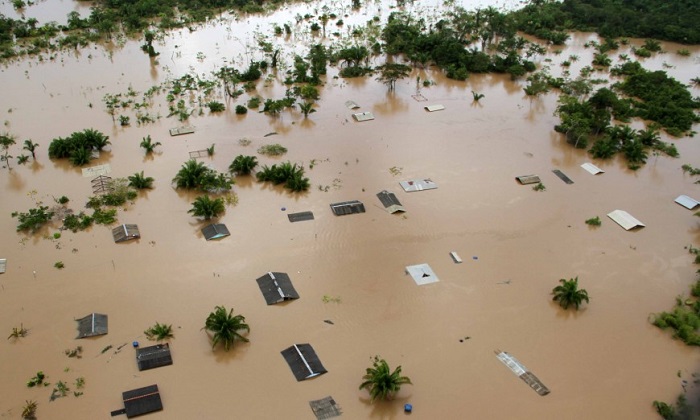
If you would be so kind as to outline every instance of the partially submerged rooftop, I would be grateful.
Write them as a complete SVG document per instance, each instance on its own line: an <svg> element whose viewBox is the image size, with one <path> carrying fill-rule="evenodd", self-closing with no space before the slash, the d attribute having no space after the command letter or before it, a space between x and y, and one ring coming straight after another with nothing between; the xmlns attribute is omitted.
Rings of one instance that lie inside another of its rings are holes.
<svg viewBox="0 0 700 420"><path fill-rule="evenodd" d="M220 239L231 235L228 229L225 224L217 223L219 224L212 224L208 225L201 229L203 235L207 241L211 240Z"/></svg>
<svg viewBox="0 0 700 420"><path fill-rule="evenodd" d="M164 366L172 365L173 363L169 345L168 343L165 343L136 349L136 358L139 371L147 370Z"/></svg>
<svg viewBox="0 0 700 420"><path fill-rule="evenodd" d="M108 333L108 316L105 314L93 313L75 321L78 322L78 329L79 333L77 337L78 339L95 336L104 335Z"/></svg>
<svg viewBox="0 0 700 420"><path fill-rule="evenodd" d="M357 200L335 203L331 204L330 207L334 214L338 216L365 212L365 208L363 203Z"/></svg>
<svg viewBox="0 0 700 420"><path fill-rule="evenodd" d="M327 371L320 361L314 350L310 344L295 344L280 352L288 364L297 381L306 380L318 376L327 372Z"/></svg>
<svg viewBox="0 0 700 420"><path fill-rule="evenodd" d="M640 227L646 227L643 223L631 215L627 212L623 210L614 210L606 215L626 230L629 230Z"/></svg>
<svg viewBox="0 0 700 420"><path fill-rule="evenodd" d="M421 264L406 266L406 271L413 279L417 285L423 285L438 282L439 280L434 272L431 267L427 263Z"/></svg>
<svg viewBox="0 0 700 420"><path fill-rule="evenodd" d="M128 391L122 393L122 397L124 405L124 409L113 411L111 412L111 416L126 414L127 418L132 418L157 411L161 411L163 407L159 391L157 385L151 385L149 386Z"/></svg>
<svg viewBox="0 0 700 420"><path fill-rule="evenodd" d="M437 188L437 184L430 179L425 178L423 179L416 179L404 181L400 181L401 187L407 192L421 191L435 189Z"/></svg>
<svg viewBox="0 0 700 420"><path fill-rule="evenodd" d="M406 211L394 193L384 190L376 194L379 199L385 208L389 213L404 212Z"/></svg>
<svg viewBox="0 0 700 420"><path fill-rule="evenodd" d="M118 226L112 230L113 239L115 243L118 243L140 238L140 233L137 224L123 224Z"/></svg>
<svg viewBox="0 0 700 420"><path fill-rule="evenodd" d="M287 273L275 272L269 272L256 280L263 295L268 305L279 303L287 300L298 299L299 295L293 286L290 278Z"/></svg>

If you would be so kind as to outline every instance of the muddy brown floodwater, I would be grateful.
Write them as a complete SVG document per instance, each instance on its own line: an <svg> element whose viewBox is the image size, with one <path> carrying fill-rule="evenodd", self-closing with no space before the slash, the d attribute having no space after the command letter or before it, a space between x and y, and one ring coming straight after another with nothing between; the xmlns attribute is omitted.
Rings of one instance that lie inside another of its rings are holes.
<svg viewBox="0 0 700 420"><path fill-rule="evenodd" d="M348 419L403 417L403 403L413 403L413 418L565 419L655 419L652 400L673 401L698 367L698 353L648 323L649 314L672 308L676 296L687 293L697 270L685 246L699 243L698 217L672 201L682 193L700 200L698 185L680 170L683 163L700 166L697 138L672 139L682 157L650 156L647 165L632 173L621 160L593 161L606 172L594 177L579 166L591 158L567 145L554 130L556 95L551 93L530 101L522 91L524 84L499 75L472 75L467 82L449 81L435 69L417 70L391 93L375 79L342 80L331 68L315 112L306 119L297 111L286 111L277 119L253 112L237 117L230 101L224 114L192 116L195 134L169 138L168 129L181 124L169 117L161 96L153 109L164 117L149 125L120 128L103 109L102 96L132 88L139 91L191 70L204 75L228 60L245 67L245 46L256 30L269 34L272 22L283 23L315 7L301 4L267 16L210 24L194 32L178 31L158 42L159 59L151 61L132 40L108 53L102 47L11 63L2 68L1 120L18 141L10 153L18 156L24 138L39 142L37 161L0 171L0 258L7 258L7 273L0 275L0 333L22 324L30 330L27 337L0 343L0 418L18 418L25 400L38 400L38 418L107 419L110 411L121 408L121 392L153 384L159 385L165 409L149 419L313 419L308 401L332 395ZM63 232L59 240L48 239L60 226L57 221L34 236L16 232L12 213L66 194L77 211L92 193L89 180L76 168L46 156L51 139L91 127L109 134L112 146L91 164L110 163L114 178L142 171L155 179L155 188L118 211L119 222L139 224L141 240L114 245L109 228L100 225L80 233ZM258 157L262 165L288 160L304 165L313 187L300 195L241 178L234 187L240 202L221 218L233 235L220 241L205 242L199 230L204 225L187 213L195 194L173 190L170 181L190 152L216 144L214 157L201 159L222 172L238 154L254 154L257 147L277 141L290 150L283 158ZM250 324L250 343L239 343L230 351L212 350L202 325L216 304L235 308ZM370 404L366 391L357 390L365 369L377 353L402 370L415 384L403 387L393 401ZM142 332L156 321L174 325L173 366L139 373L130 342L148 343ZM311 343L329 373L298 384L279 352L294 343ZM674 54L679 45L663 44L665 52L643 62L650 69L663 69L685 83L700 73L697 46L688 58ZM288 272L301 299L267 307L254 279L269 271ZM592 300L577 312L560 310L549 296L558 279L577 276ZM575 53L572 75L591 61L592 51L582 46L595 36L576 33L559 55L552 49L538 61L558 74L560 62ZM49 401L50 389L26 388L25 383L41 369L52 383L85 377L84 395ZM552 392L540 398L495 358L494 349L506 350L521 360ZM109 314L109 335L77 341L75 319L93 312ZM406 265L429 263L441 281L419 287L403 272ZM627 210L647 226L628 233L605 216L614 209ZM384 189L395 192L408 212L393 216L384 211L375 194ZM364 214L335 217L329 203L360 199L368 210ZM437 190L404 193L398 181L426 177L439 184ZM351 99L376 116L374 121L356 123L343 103ZM539 174L547 190L539 193L514 181L515 175ZM152 158L144 158L139 142L146 134L163 144ZM378 3L345 20L363 23L378 9L384 18L389 12ZM288 212L313 210L316 220L289 224ZM415 76L435 82L421 91L427 102L415 101ZM285 88L258 84L262 97L282 97ZM83 359L68 358L63 350L83 346ZM568 186L551 173L558 168L575 181ZM603 220L600 228L589 228L583 221L598 215ZM444 111L427 113L424 105L443 104ZM305 34L287 42L304 45L312 39ZM455 265L448 254L455 250L465 261ZM486 95L478 104L472 103L472 90ZM340 298L340 302L324 302L324 296Z"/></svg>

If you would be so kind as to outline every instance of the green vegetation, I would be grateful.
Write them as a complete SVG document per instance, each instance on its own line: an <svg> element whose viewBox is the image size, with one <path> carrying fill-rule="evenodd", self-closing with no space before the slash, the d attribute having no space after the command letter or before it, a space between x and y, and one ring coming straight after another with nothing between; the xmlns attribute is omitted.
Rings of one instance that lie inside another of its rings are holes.
<svg viewBox="0 0 700 420"><path fill-rule="evenodd" d="M140 147L144 149L146 154L146 155L151 154L154 152L156 147L161 145L161 142L153 142L150 135L145 136L147 137L142 138L142 140L140 144Z"/></svg>
<svg viewBox="0 0 700 420"><path fill-rule="evenodd" d="M244 105L237 105L235 108L235 113L238 115L243 115L247 114L248 110ZM251 100L252 102L252 99Z"/></svg>
<svg viewBox="0 0 700 420"><path fill-rule="evenodd" d="M693 413L693 408L688 403L684 394L680 394L675 404L668 404L664 402L656 401L653 402L653 406L661 417L666 420L682 420L695 419L696 417Z"/></svg>
<svg viewBox="0 0 700 420"><path fill-rule="evenodd" d="M585 223L590 226L600 226L602 223L599 217L597 216L586 220Z"/></svg>
<svg viewBox="0 0 700 420"><path fill-rule="evenodd" d="M300 110L306 119L310 113L314 113L317 110L313 108L314 104L313 102L302 102L298 104Z"/></svg>
<svg viewBox="0 0 700 420"><path fill-rule="evenodd" d="M232 174L241 175L249 175L258 164L256 156L251 156L237 155L234 159L230 165L229 170Z"/></svg>
<svg viewBox="0 0 700 420"><path fill-rule="evenodd" d="M263 145L256 151L260 154L268 156L280 156L284 154L288 151L285 147L279 144L270 144L266 145Z"/></svg>
<svg viewBox="0 0 700 420"><path fill-rule="evenodd" d="M7 339L9 339L8 340L12 338L16 339L26 337L27 333L28 335L28 330L24 328L22 324L21 325L18 329L18 327L13 327L11 332Z"/></svg>
<svg viewBox="0 0 700 420"><path fill-rule="evenodd" d="M261 170L256 173L257 181L268 182L272 182L277 185L282 184L288 189L294 192L299 192L308 190L310 187L309 179L304 177L304 167L288 161L278 165L274 164L270 167L264 165Z"/></svg>
<svg viewBox="0 0 700 420"><path fill-rule="evenodd" d="M156 322L154 325L144 331L144 333L149 340L155 340L160 341L168 339L174 338L174 335L172 331L172 325L162 324Z"/></svg>
<svg viewBox="0 0 700 420"><path fill-rule="evenodd" d="M589 300L588 292L584 289L578 289L578 277L576 277L568 280L564 279L559 280L561 284L552 289L553 301L557 301L562 308L566 310L572 305L577 311L584 300L587 304Z"/></svg>
<svg viewBox="0 0 700 420"><path fill-rule="evenodd" d="M210 220L212 218L217 218L221 214L225 212L224 198L218 198L212 199L207 195L196 197L196 199L192 204L192 208L187 212L192 214L196 217L202 217L206 220Z"/></svg>
<svg viewBox="0 0 700 420"><path fill-rule="evenodd" d="M21 412L22 419L27 420L36 420L36 413L38 405L36 401L32 400L26 400Z"/></svg>
<svg viewBox="0 0 700 420"><path fill-rule="evenodd" d="M36 149L39 145L37 143L33 143L30 139L28 139L24 141L23 146L23 150L26 150L30 152L33 160L36 160Z"/></svg>
<svg viewBox="0 0 700 420"><path fill-rule="evenodd" d="M48 378L43 372L44 371L38 371L35 376L30 379L27 383L27 387L31 388L37 386L47 386L50 384L44 380Z"/></svg>
<svg viewBox="0 0 700 420"><path fill-rule="evenodd" d="M211 101L207 103L207 107L209 108L210 112L214 113L221 112L225 111L226 108L224 104L220 102L215 101Z"/></svg>
<svg viewBox="0 0 700 420"><path fill-rule="evenodd" d="M141 173L136 173L132 175L127 178L129 182L127 186L139 189L149 189L153 188L152 185L155 179L151 177L145 177L143 171L139 172Z"/></svg>
<svg viewBox="0 0 700 420"><path fill-rule="evenodd" d="M0 161L5 162L7 165L8 170L11 170L10 163L10 159L14 157L9 154L9 147L15 144L15 138L8 134L0 134L0 149L2 149L2 155L0 155Z"/></svg>
<svg viewBox="0 0 700 420"><path fill-rule="evenodd" d="M219 173L212 169L207 167L203 162L197 162L193 158L184 163L172 181L176 186L176 188L195 189L208 192L218 192L230 190L233 183L233 181L223 173Z"/></svg>
<svg viewBox="0 0 700 420"><path fill-rule="evenodd" d="M61 269L65 268L65 266L63 262L62 261L58 261L54 263L54 267L60 270Z"/></svg>
<svg viewBox="0 0 700 420"><path fill-rule="evenodd" d="M604 38L626 37L653 38L689 44L700 44L700 30L696 24L700 19L700 10L694 2L675 1L670 4L651 0L639 0L632 2L621 2L610 0L566 0L562 1L546 0L535 0L513 14L518 29L559 45L566 40L566 31L596 31Z"/></svg>
<svg viewBox="0 0 700 420"><path fill-rule="evenodd" d="M108 141L109 137L94 129L87 129L80 132L75 132L65 138L55 138L50 144L48 153L50 158L55 159L67 158L74 166L82 166L88 163L92 158L93 151L100 151L105 147L111 143Z"/></svg>
<svg viewBox="0 0 700 420"><path fill-rule="evenodd" d="M359 386L359 390L366 389L369 391L371 401L378 399L386 400L392 398L400 389L402 385L408 384L412 384L410 379L405 376L401 376L402 367L400 365L392 372L387 362L378 356L374 356L372 367L366 369L362 384Z"/></svg>
<svg viewBox="0 0 700 420"><path fill-rule="evenodd" d="M64 195L60 197L55 201L59 204L64 205L62 204L66 204L70 201L68 197Z"/></svg>
<svg viewBox="0 0 700 420"><path fill-rule="evenodd" d="M79 359L82 358L82 350L83 352L82 346L77 346L76 348L72 349L67 349L64 351L65 355L69 357L70 358L75 358Z"/></svg>
<svg viewBox="0 0 700 420"><path fill-rule="evenodd" d="M81 211L79 214L67 214L63 221L63 228L67 229L75 233L75 232L84 230L91 226L93 222L93 218Z"/></svg>
<svg viewBox="0 0 700 420"><path fill-rule="evenodd" d="M404 64L394 63L386 63L382 65L375 68L381 73L377 79L379 81L386 85L387 85L389 91L394 91L396 82L398 80L408 77L412 69L410 66Z"/></svg>
<svg viewBox="0 0 700 420"><path fill-rule="evenodd" d="M695 346L700 346L700 334L697 333L700 326L700 295L700 279L698 279L691 288L691 292L692 298L685 299L681 297L676 297L676 305L671 312L662 312L653 316L652 324L664 330L670 328L673 332L673 338L681 340L688 345Z"/></svg>
<svg viewBox="0 0 700 420"><path fill-rule="evenodd" d="M50 221L54 215L54 212L50 211L48 206L39 205L35 208L29 209L30 210L26 213L14 211L11 215L12 217L16 217L18 219L19 223L17 227L17 231L27 231L34 233L44 225Z"/></svg>
<svg viewBox="0 0 700 420"><path fill-rule="evenodd" d="M212 349L214 349L218 343L222 343L227 352L237 339L244 342L250 341L246 338L237 332L241 330L250 331L250 327L245 322L245 317L242 315L233 315L233 307L228 313L224 306L216 306L214 311L210 313L205 322L203 329L212 334Z"/></svg>
<svg viewBox="0 0 700 420"><path fill-rule="evenodd" d="M544 184L540 182L531 188L535 191L542 192L546 191L546 188Z"/></svg>

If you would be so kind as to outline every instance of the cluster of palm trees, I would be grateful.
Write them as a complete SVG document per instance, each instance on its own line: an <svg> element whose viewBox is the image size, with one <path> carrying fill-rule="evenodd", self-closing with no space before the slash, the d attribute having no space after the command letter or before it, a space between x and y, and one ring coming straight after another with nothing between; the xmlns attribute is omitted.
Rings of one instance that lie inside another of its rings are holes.
<svg viewBox="0 0 700 420"><path fill-rule="evenodd" d="M288 189L295 192L307 191L310 187L310 183L308 178L304 177L304 168L294 163L288 161L278 165L274 164L269 167L265 165L256 175L257 179L264 182L272 182L277 185L282 184Z"/></svg>
<svg viewBox="0 0 700 420"><path fill-rule="evenodd" d="M87 164L92 158L93 151L101 151L110 144L109 137L98 131L93 129L86 129L79 132L75 132L65 138L56 138L50 143L48 153L50 158L55 159L67 158L74 166L82 166Z"/></svg>

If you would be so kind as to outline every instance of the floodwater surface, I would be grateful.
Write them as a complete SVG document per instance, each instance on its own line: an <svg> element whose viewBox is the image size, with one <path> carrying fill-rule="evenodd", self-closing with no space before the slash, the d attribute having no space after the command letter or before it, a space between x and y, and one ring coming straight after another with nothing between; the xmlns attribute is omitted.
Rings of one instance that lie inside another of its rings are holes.
<svg viewBox="0 0 700 420"><path fill-rule="evenodd" d="M579 166L591 159L584 151L572 149L554 129L556 93L528 99L522 89L526 84L501 75L472 75L465 83L448 80L435 68L417 69L391 92L373 77L342 80L331 67L314 113L305 119L299 111L285 111L276 118L252 111L241 117L232 110L249 99L227 100L224 114L190 116L195 134L170 138L167 129L184 124L168 115L164 94L156 97L151 113L162 116L155 123L138 126L131 109L132 126L120 127L105 110L102 97L132 88L138 92L191 71L202 76L226 64L241 68L264 55L255 46L256 33L271 34L271 23L293 22L295 14L313 13L315 5L298 5L264 17L241 17L174 32L156 43L160 56L152 60L139 49L139 40L124 40L112 49L98 47L9 63L2 68L1 120L18 141L9 154L18 156L24 138L39 143L37 161L0 169L0 258L7 258L7 273L0 275L0 332L7 334L22 323L30 335L0 344L0 417L18 418L25 400L38 400L38 418L102 419L122 406L121 392L153 384L159 385L165 410L148 416L154 419L313 419L308 401L332 395L348 419L403 417L403 403L413 403L415 419L656 418L652 400L673 401L698 367L698 353L649 323L649 315L671 308L677 295L687 294L696 269L686 246L699 244L700 229L694 213L672 202L681 193L700 199L696 180L680 171L683 163L700 166L697 138L662 138L677 145L681 158L651 155L640 171L630 171L623 160L592 161L606 172L594 177ZM17 221L9 215L66 195L77 212L92 194L90 179L66 162L49 160L47 152L51 139L92 127L110 135L111 147L90 165L109 163L112 177L125 177L141 171L155 179L155 187L118 211L119 223L138 223L142 239L115 245L109 227L97 225L84 232L63 231L57 240L58 220L35 235L15 232ZM224 172L236 155L255 155L264 166L288 160L303 165L312 185L308 193L296 194L240 176L233 188L239 199L220 219L233 235L207 243L199 231L205 224L187 213L197 193L174 190L170 182L190 153L215 144L215 155L199 159ZM238 343L228 352L212 349L203 322L217 304L236 309L250 326L249 343ZM150 344L142 332L157 321L174 325L173 366L138 372L131 343ZM390 402L373 402L358 387L373 355L379 355L412 379ZM295 343L311 343L329 373L298 383L279 352ZM684 83L699 74L698 47L686 58L674 53L683 46L663 43L665 53L643 61L646 68L664 70ZM255 280L269 271L288 272L301 299L267 307ZM595 36L576 33L558 55L552 47L537 62L560 74L559 63L574 54L580 57L570 68L572 76L591 61L593 50L583 46ZM551 300L550 291L561 278L577 277L592 299L579 311L563 311ZM541 398L496 359L494 350L509 351L539 377L552 393ZM50 401L51 388L27 388L25 383L40 370L52 384L85 378L84 394ZM76 341L75 320L93 312L109 314L109 335ZM429 263L441 281L418 287L404 271L407 265ZM628 211L647 227L627 232L605 216L616 208ZM385 19L390 10L378 2L344 18L347 26L363 24L377 12ZM337 217L330 212L329 203L362 200L367 213ZM391 215L374 195L384 189L395 193L408 212ZM261 79L256 92L264 98L282 98L284 69L267 86ZM398 181L427 177L439 185L435 190L405 193ZM374 121L356 123L344 103L350 99L375 115ZM257 155L257 147L278 142L290 150L281 159ZM547 190L539 193L514 181L517 175L538 174ZM303 49L315 39L306 33L270 41ZM163 144L147 158L138 143L147 135ZM314 211L314 221L289 223L288 212ZM68 358L63 351L81 345L83 358ZM551 173L559 168L575 182L569 186ZM599 215L602 226L591 229L583 221ZM441 103L446 109L430 113L423 106ZM455 250L465 261L456 265L448 253ZM617 54L632 54L628 45L610 56L618 63ZM416 76L431 83L417 91ZM293 62L291 52L283 53L283 64ZM486 95L476 104L471 90Z"/></svg>

